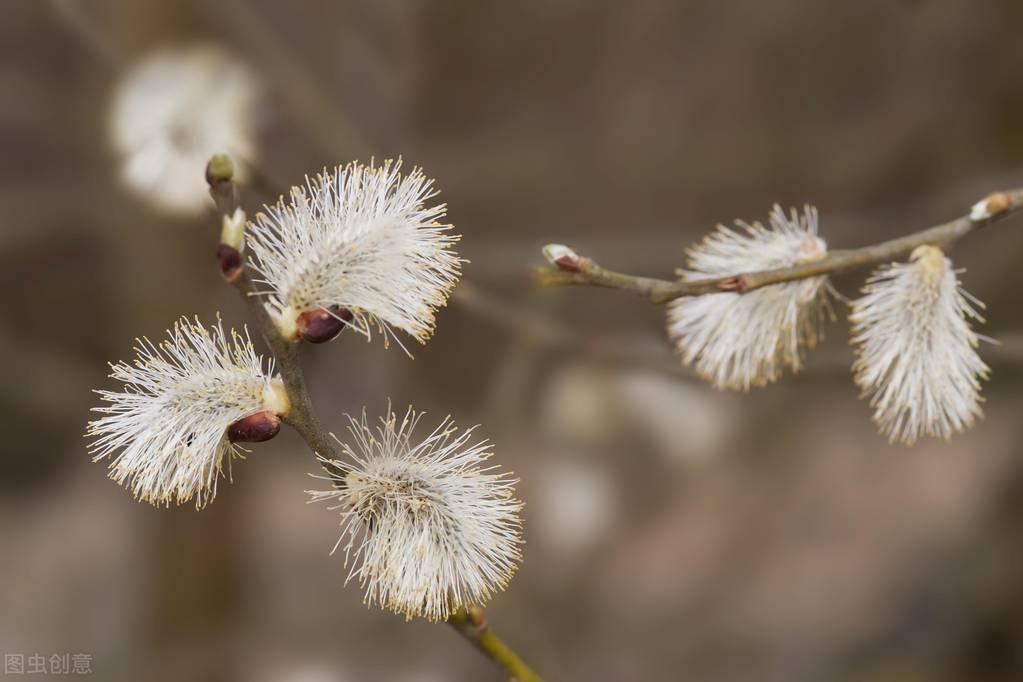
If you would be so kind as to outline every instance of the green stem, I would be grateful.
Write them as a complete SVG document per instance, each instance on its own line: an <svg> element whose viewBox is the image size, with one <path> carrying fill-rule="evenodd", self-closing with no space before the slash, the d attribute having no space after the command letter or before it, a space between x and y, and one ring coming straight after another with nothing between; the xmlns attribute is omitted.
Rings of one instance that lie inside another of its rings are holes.
<svg viewBox="0 0 1023 682"><path fill-rule="evenodd" d="M509 682L542 682L541 678L506 644L490 629L483 610L477 607L461 608L450 616L447 622L482 653L504 669L509 675Z"/></svg>

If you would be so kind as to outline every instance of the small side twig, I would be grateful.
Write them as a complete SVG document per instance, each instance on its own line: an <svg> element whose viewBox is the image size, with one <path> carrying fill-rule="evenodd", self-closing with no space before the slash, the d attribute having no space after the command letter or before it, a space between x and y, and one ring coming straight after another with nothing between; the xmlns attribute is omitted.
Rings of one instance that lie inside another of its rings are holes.
<svg viewBox="0 0 1023 682"><path fill-rule="evenodd" d="M513 304L489 293L472 282L463 280L452 294L452 303L483 320L510 331L533 342L552 349L567 350L615 365L633 366L676 375L681 379L696 377L693 372L676 361L662 347L646 348L641 339L584 333L557 319L543 315L528 307Z"/></svg>
<svg viewBox="0 0 1023 682"><path fill-rule="evenodd" d="M104 64L115 71L120 70L124 64L124 56L115 46L108 30L105 30L90 12L95 7L89 8L86 3L76 0L51 0L50 5L54 14L85 47L100 57Z"/></svg>
<svg viewBox="0 0 1023 682"><path fill-rule="evenodd" d="M992 193L976 204L969 215L895 239L855 249L833 250L820 260L780 269L745 273L710 279L676 281L630 275L603 268L589 258L581 257L563 246L552 267L540 268L537 273L538 284L545 287L573 285L585 285L626 290L662 304L683 296L694 296L725 292L745 293L765 286L826 275L833 275L897 260L923 244L947 245L972 232L1009 216L1023 207L1023 189Z"/></svg>

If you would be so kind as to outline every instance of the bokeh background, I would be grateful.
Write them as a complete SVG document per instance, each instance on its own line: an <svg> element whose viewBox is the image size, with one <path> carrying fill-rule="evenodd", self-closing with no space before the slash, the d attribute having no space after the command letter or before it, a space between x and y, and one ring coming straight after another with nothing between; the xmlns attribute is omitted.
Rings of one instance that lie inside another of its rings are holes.
<svg viewBox="0 0 1023 682"><path fill-rule="evenodd" d="M877 435L851 381L844 307L803 373L747 395L716 393L677 365L665 340L663 310L624 293L591 289L535 291L528 274L545 242L565 242L614 269L666 277L684 261L684 249L718 222L765 217L772 203L819 206L824 237L835 247L861 245L956 217L990 190L1023 185L1023 4L1017 0L711 1L379 2L1 0L0 5L0 342L4 370L0 388L0 651L26 653L89 652L95 679L298 682L499 680L499 672L448 629L366 608L331 550L337 517L304 501L316 463L291 432L255 449L208 508L158 510L135 502L88 459L82 434L108 361L129 358L135 335L158 337L183 313L241 326L245 311L215 267L216 215L171 215L119 181L122 158L111 144L110 105L123 75L154 50L213 43L246 66L263 88L251 113L259 132L245 204L254 209L309 173L353 159L403 157L435 177L470 262L433 340L409 357L351 334L305 353L320 418L340 430L344 411L382 412L388 399L483 426L526 501L526 559L517 577L487 609L494 627L550 680L998 681L1023 679L1023 318L1017 274L1023 246L1023 218L963 240L953 252L967 288L989 305L985 333L1003 341L982 351L993 370L984 422L954 440L891 448ZM862 274L835 282L846 295L856 294Z"/></svg>

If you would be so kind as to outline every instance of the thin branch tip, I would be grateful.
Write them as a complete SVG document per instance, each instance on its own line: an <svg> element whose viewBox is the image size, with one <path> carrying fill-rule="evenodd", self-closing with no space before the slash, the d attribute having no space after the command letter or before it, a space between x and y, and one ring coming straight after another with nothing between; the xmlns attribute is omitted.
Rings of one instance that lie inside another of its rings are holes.
<svg viewBox="0 0 1023 682"><path fill-rule="evenodd" d="M991 193L975 204L967 215L905 236L858 248L831 251L820 259L780 269L741 273L712 279L686 279L685 270L676 270L678 280L666 280L632 275L608 270L560 245L548 245L543 251L551 266L538 268L535 279L543 287L581 285L620 289L637 294L659 304L667 303L677 298L723 292L743 294L769 285L842 273L888 263L905 256L921 245L932 244L948 245L977 229L1012 215L1023 206L1023 188Z"/></svg>

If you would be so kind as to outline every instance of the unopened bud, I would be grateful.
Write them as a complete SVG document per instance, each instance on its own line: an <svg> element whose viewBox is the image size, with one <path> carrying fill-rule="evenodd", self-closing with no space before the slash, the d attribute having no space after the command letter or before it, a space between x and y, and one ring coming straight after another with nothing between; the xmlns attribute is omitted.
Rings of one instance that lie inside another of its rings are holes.
<svg viewBox="0 0 1023 682"><path fill-rule="evenodd" d="M220 242L236 249L240 252L244 250L245 240L246 214L240 207L235 209L231 215L224 215L222 218L222 228Z"/></svg>
<svg viewBox="0 0 1023 682"><path fill-rule="evenodd" d="M236 204L236 195L235 186L232 180L235 172L234 163L230 156L223 154L214 154L207 164L205 175L210 194L216 205L218 211L224 214L230 213Z"/></svg>
<svg viewBox="0 0 1023 682"><path fill-rule="evenodd" d="M543 249L543 253L548 262L562 270L573 272L578 272L589 263L589 259L581 257L569 247L559 244L547 244Z"/></svg>
<svg viewBox="0 0 1023 682"><path fill-rule="evenodd" d="M970 216L971 221L976 222L989 219L994 216L1006 211L1011 207L1012 201L1008 194L1001 192L994 192L975 204L971 209Z"/></svg>
<svg viewBox="0 0 1023 682"><path fill-rule="evenodd" d="M268 410L250 415L239 420L230 425L227 432L230 442L261 442L266 441L276 436L280 429L281 417Z"/></svg>
<svg viewBox="0 0 1023 682"><path fill-rule="evenodd" d="M213 155L207 164L205 172L206 181L212 188L219 184L232 181L234 173L234 164L233 160L229 155L222 153L218 153Z"/></svg>
<svg viewBox="0 0 1023 682"><path fill-rule="evenodd" d="M324 343L337 337L344 328L353 318L353 314L350 310L337 306L331 306L329 310L321 308L305 311L298 316L296 322L297 330L302 339L311 343Z"/></svg>
<svg viewBox="0 0 1023 682"><path fill-rule="evenodd" d="M223 276L227 282L232 283L236 281L241 274L243 269L242 258L240 251L232 246L222 243L217 248L216 255Z"/></svg>

